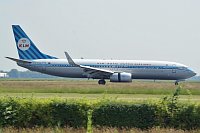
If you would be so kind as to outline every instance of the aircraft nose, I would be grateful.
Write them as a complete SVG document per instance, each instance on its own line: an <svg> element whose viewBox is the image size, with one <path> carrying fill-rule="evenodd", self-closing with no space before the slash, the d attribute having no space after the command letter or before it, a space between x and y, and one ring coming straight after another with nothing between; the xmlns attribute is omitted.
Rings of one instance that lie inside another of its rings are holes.
<svg viewBox="0 0 200 133"><path fill-rule="evenodd" d="M197 73L192 70L193 69L188 68L186 69L187 73L189 79L190 78L196 75Z"/></svg>
<svg viewBox="0 0 200 133"><path fill-rule="evenodd" d="M190 76L192 77L196 75L197 73L191 70L190 71Z"/></svg>
<svg viewBox="0 0 200 133"><path fill-rule="evenodd" d="M197 73L193 71L191 72L193 77L194 76L197 74Z"/></svg>

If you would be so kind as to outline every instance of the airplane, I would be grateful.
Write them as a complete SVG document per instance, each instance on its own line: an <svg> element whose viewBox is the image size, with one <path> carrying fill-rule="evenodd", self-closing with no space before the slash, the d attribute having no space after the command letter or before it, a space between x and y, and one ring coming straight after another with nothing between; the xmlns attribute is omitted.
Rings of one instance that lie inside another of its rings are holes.
<svg viewBox="0 0 200 133"><path fill-rule="evenodd" d="M72 59L69 54L65 52L66 59L60 59L56 57L45 54L40 51L19 25L12 25L12 27L16 43L16 46L18 51L19 59L10 57L5 57L16 62L20 66L28 69L32 71L36 71L42 73L56 76L74 78L78 78L99 79L98 84L102 85L106 85L106 80L108 79L112 82L132 82L133 79L140 79L161 80L174 80L176 85L178 85L178 82L183 81L188 78L195 76L197 74L187 66L179 63L166 61L159 61L137 60L115 60L93 59Z"/></svg>

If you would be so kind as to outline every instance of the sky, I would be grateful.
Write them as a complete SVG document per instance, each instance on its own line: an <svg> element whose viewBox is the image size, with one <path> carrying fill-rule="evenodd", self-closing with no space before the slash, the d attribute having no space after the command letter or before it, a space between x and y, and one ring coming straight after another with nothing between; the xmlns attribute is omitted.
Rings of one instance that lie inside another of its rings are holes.
<svg viewBox="0 0 200 133"><path fill-rule="evenodd" d="M19 24L41 51L47 54L60 58L65 58L64 51L68 51L72 58L105 59L118 59L141 60L151 60L172 61L184 64L190 67L196 72L200 74L200 17L200 0L112 0L0 0L0 70L8 71L11 69L27 70L19 67L13 62L4 58L7 56L18 58L16 47L11 27L12 24Z"/></svg>

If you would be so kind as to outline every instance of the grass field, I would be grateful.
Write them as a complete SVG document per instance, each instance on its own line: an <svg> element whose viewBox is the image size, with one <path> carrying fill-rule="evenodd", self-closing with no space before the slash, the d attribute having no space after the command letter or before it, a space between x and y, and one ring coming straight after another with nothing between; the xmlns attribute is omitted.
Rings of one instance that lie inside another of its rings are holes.
<svg viewBox="0 0 200 133"><path fill-rule="evenodd" d="M71 98L75 99L79 98L83 98L83 97L92 99L99 98L106 95L106 96L123 100L140 100L159 99L167 95L172 94L177 87L173 82L169 82L159 81L155 82L143 81L135 81L131 83L112 83L108 82L105 86L98 85L96 80L88 80L90 81L84 80L47 80L41 79L43 80L0 80L0 97L8 96L27 97L31 97L48 98L52 97ZM182 87L181 92L181 100L187 100L200 101L200 82L183 82L179 84Z"/></svg>

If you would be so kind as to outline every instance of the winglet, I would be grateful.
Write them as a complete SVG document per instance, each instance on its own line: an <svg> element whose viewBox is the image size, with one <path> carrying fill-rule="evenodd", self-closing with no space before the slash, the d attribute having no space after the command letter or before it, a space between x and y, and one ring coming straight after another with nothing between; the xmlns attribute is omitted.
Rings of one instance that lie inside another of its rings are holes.
<svg viewBox="0 0 200 133"><path fill-rule="evenodd" d="M69 64L75 66L80 66L76 64L72 59L67 52L64 52Z"/></svg>

